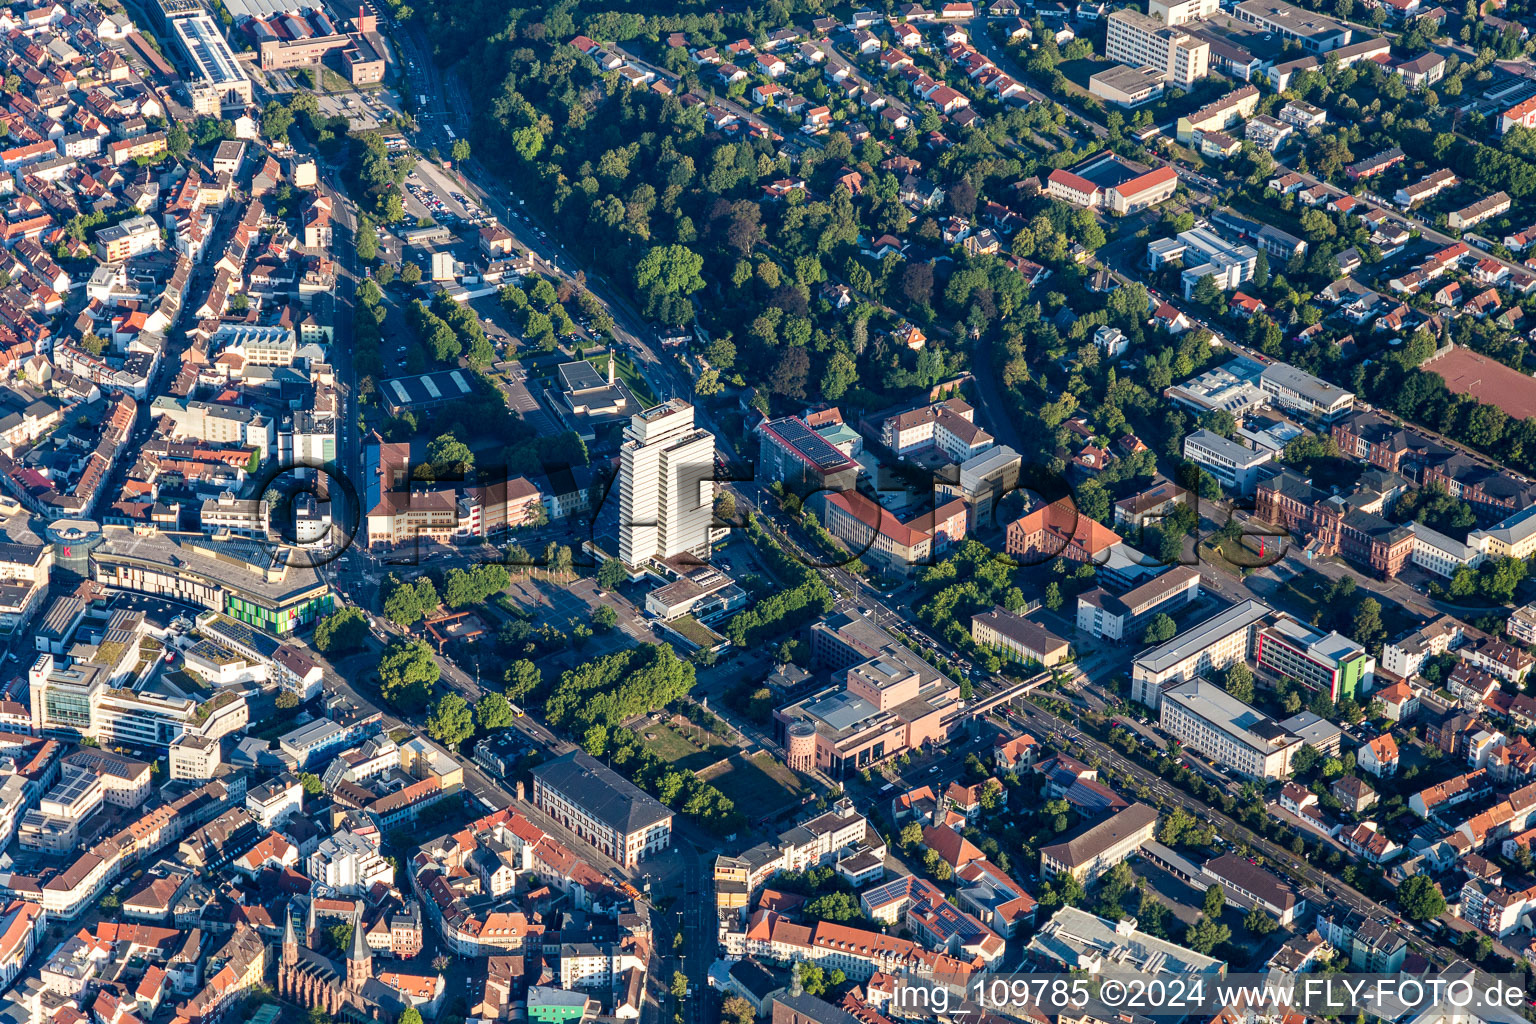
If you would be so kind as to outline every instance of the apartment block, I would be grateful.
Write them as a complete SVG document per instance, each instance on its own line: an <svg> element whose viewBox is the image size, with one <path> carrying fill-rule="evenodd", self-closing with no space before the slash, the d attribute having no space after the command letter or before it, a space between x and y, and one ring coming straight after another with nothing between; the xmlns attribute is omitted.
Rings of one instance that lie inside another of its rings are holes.
<svg viewBox="0 0 1536 1024"><path fill-rule="evenodd" d="M1210 44L1155 18L1130 9L1122 9L1111 13L1106 20L1106 36L1105 53L1109 60L1135 68L1149 66L1160 69L1165 82L1185 89L1209 74Z"/></svg>

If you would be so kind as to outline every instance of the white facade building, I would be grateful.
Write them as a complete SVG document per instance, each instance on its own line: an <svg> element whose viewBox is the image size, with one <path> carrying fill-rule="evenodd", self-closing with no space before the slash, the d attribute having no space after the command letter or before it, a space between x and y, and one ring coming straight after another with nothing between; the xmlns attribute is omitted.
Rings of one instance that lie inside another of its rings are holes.
<svg viewBox="0 0 1536 1024"><path fill-rule="evenodd" d="M714 480L714 436L694 426L694 407L676 398L634 415L624 433L620 472L620 559L629 567L689 552L702 558L708 554L713 516Z"/></svg>

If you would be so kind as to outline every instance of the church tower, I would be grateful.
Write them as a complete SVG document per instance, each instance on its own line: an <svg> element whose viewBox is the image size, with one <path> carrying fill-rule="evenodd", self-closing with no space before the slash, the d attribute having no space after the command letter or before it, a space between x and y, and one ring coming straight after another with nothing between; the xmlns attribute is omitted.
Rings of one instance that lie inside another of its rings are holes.
<svg viewBox="0 0 1536 1024"><path fill-rule="evenodd" d="M289 967L296 965L298 961L298 942L293 921L292 908L288 906L285 910L285 928L282 946L282 965Z"/></svg>
<svg viewBox="0 0 1536 1024"><path fill-rule="evenodd" d="M372 953L367 945L364 933L364 922L360 913L353 927L351 946L347 958L346 987L353 992L360 992L366 982L372 978Z"/></svg>

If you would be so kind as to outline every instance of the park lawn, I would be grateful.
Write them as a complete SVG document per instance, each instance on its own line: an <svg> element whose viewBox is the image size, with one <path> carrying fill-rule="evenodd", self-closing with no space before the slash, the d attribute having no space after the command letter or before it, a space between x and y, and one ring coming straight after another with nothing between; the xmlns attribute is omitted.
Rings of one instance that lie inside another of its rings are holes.
<svg viewBox="0 0 1536 1024"><path fill-rule="evenodd" d="M700 778L716 787L753 821L774 816L779 812L798 803L806 791L805 785L793 772L767 752L760 752L749 759L740 755L732 756L728 764L712 768L700 774Z"/></svg>
<svg viewBox="0 0 1536 1024"><path fill-rule="evenodd" d="M1061 62L1056 66L1076 92L1087 94L1089 78L1095 74L1113 67L1113 63L1101 58L1091 57L1077 60Z"/></svg>
<svg viewBox="0 0 1536 1024"><path fill-rule="evenodd" d="M638 731L645 749L678 768L687 771L698 772L728 756L732 747L719 737L699 727L690 725L686 736L679 728L669 723L646 727Z"/></svg>

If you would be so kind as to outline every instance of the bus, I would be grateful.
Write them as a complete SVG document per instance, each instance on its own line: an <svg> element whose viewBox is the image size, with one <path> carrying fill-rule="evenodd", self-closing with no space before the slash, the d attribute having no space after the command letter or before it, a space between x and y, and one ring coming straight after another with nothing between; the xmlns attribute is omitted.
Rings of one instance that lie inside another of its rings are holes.
<svg viewBox="0 0 1536 1024"><path fill-rule="evenodd" d="M452 128L445 125L444 127L444 131L447 137L450 141L454 141L456 137Z"/></svg>

